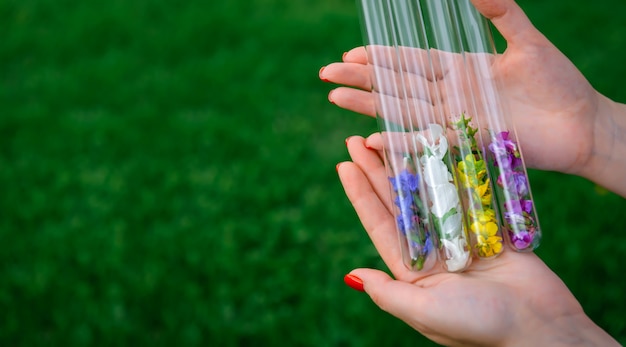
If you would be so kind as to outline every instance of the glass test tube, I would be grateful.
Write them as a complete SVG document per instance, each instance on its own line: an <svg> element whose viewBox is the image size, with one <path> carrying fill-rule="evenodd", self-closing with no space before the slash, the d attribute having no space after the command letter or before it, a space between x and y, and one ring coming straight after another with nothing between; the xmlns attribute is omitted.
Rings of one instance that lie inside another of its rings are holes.
<svg viewBox="0 0 626 347"><path fill-rule="evenodd" d="M464 45L464 56L469 76L473 77L473 95L482 113L486 130L480 132L480 136L487 145L487 166L494 183L494 197L498 205L499 217L505 230L504 234L508 244L516 251L531 251L538 247L541 237L541 231L535 209L525 164L515 130L513 115L507 104L498 91L501 86L493 66L496 50L488 22L473 6L469 0L455 0L454 3L460 29L460 36Z"/></svg>
<svg viewBox="0 0 626 347"><path fill-rule="evenodd" d="M369 62L372 69L372 91L375 96L379 126L384 139L386 163L395 200L397 224L405 263L411 270L426 270L433 267L429 259L436 261L438 257L447 271L462 271L470 264L471 258L464 217L454 176L450 153L451 146L446 135L446 127L436 109L434 101L437 96L433 89L434 74L425 36L422 27L419 3L412 1L361 0L361 15ZM407 181L414 185L414 190L407 188Z"/></svg>
<svg viewBox="0 0 626 347"><path fill-rule="evenodd" d="M461 34L466 30L463 26L465 22L459 22L458 1L448 0L416 0L423 8L422 16L434 65L439 79L436 84L438 94L438 106L449 129L448 135L455 144L453 154L456 175L468 224L470 240L474 253L478 258L487 259L497 257L503 250L503 234L501 224L497 216L497 205L493 195L494 186L487 167L488 160L486 148L480 134L485 122L482 116L482 106L475 96L475 85L478 81L471 74L471 67L467 65L467 47Z"/></svg>
<svg viewBox="0 0 626 347"><path fill-rule="evenodd" d="M369 63L371 67L372 92L375 100L378 123L384 140L384 158L392 192L395 218L404 263L410 269L416 271L425 271L430 269L437 263L437 255L435 251L437 243L432 234L433 230L428 219L428 202L422 177L422 170L416 151L416 144L411 138L413 119L408 115L402 97L405 91L400 80L400 76L394 72L394 67L398 64L396 51L393 47L393 29L389 19L388 8L383 1L363 0L360 7Z"/></svg>
<svg viewBox="0 0 626 347"><path fill-rule="evenodd" d="M433 246L439 250L439 256L448 271L461 271L468 266L467 247L468 242L478 258L493 258L502 252L503 237L512 248L518 251L531 251L539 245L541 234L522 155L505 101L498 93L499 83L493 72L493 65L496 53L488 23L475 9L469 0L360 0L361 16L370 65L379 124L384 139L386 163L396 200L399 233L401 237L405 262L413 270L424 270ZM407 177L416 182L414 191L406 190ZM451 193L458 188L460 200L456 201Z"/></svg>

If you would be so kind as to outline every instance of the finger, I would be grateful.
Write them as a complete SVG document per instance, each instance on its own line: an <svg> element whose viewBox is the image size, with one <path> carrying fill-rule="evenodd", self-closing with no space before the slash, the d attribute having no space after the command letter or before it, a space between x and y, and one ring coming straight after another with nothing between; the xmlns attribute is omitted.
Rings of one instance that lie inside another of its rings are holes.
<svg viewBox="0 0 626 347"><path fill-rule="evenodd" d="M365 139L365 144L367 148L374 149L372 150L382 151L384 147L384 141L383 137L381 133L374 133L370 135Z"/></svg>
<svg viewBox="0 0 626 347"><path fill-rule="evenodd" d="M405 71L400 73L390 69L382 67L372 69L371 65L366 65L355 63L333 63L323 67L320 71L319 76L323 81L330 82L369 91L373 89L381 94L403 98L410 98L423 100L433 104L432 97L435 93L434 89L437 86L431 83L421 76L411 73ZM370 77L375 77L373 81Z"/></svg>
<svg viewBox="0 0 626 347"><path fill-rule="evenodd" d="M409 129L415 128L419 128L421 123L428 120L436 117L436 108L429 102L424 100L411 98L406 100L391 96L345 87L340 87L331 91L328 96L329 101L342 108L358 113L372 117L381 116L391 127L391 124L396 124Z"/></svg>
<svg viewBox="0 0 626 347"><path fill-rule="evenodd" d="M361 46L352 49L344 54L342 60L347 63L351 63L368 64L367 52L366 51L365 47Z"/></svg>
<svg viewBox="0 0 626 347"><path fill-rule="evenodd" d="M395 213L397 209L392 200L391 188L385 166L376 151L369 150L364 145L365 140L361 137L356 136L349 138L348 147L350 154L365 181L347 180L340 174L344 188L365 228L382 258L397 279L414 280L442 270L438 267L431 267L436 257L428 257L429 269L418 272L409 271L404 262L397 231ZM377 205L372 205L375 201Z"/></svg>
<svg viewBox="0 0 626 347"><path fill-rule="evenodd" d="M441 78L446 73L445 65L439 64L431 65L427 62L435 60L432 54L438 54L438 51L434 50L427 51L421 48L403 47L398 48L399 55L395 52L395 48L390 46L368 46L368 48L362 47L356 47L347 52L343 56L344 63L354 63L363 64L374 63L371 58L368 58L368 50L379 53L377 55L380 59L377 65L387 68L396 68L400 66L406 71L425 77L430 81L434 81Z"/></svg>
<svg viewBox="0 0 626 347"><path fill-rule="evenodd" d="M378 93L384 95L396 97L403 99L413 99L426 101L431 105L435 103L436 94L435 89L438 86L422 76L405 71L398 72L384 67L374 67L372 75L372 89Z"/></svg>
<svg viewBox="0 0 626 347"><path fill-rule="evenodd" d="M420 137L427 139L429 143L435 143L436 139L432 137L430 128L424 127L423 130L408 132L379 132L369 135L365 140L365 145L368 149L377 151L381 154L383 150L405 153L416 154L420 157L423 152L423 146L424 142L420 141ZM450 147L458 146L460 142L458 135L458 133L451 129L446 129L446 138L448 141Z"/></svg>
<svg viewBox="0 0 626 347"><path fill-rule="evenodd" d="M395 131L383 132L379 132L372 134L365 139L364 145L370 150L376 151L380 157L384 156L383 152L387 152L387 156L397 154L403 157L407 154L418 154L423 152L423 144L419 142L417 137L420 133L423 136L428 136L429 130L424 131L404 132Z"/></svg>
<svg viewBox="0 0 626 347"><path fill-rule="evenodd" d="M372 45L366 47L368 62L377 67L385 68L397 71L403 71L418 75L431 82L441 78L446 72L443 65L433 64L434 60L432 55L437 54L437 50L428 50L420 48L401 46L388 46Z"/></svg>
<svg viewBox="0 0 626 347"><path fill-rule="evenodd" d="M374 96L371 92L361 90L347 87L340 87L331 91L328 96L330 102L342 108L371 117L376 117L376 102Z"/></svg>
<svg viewBox="0 0 626 347"><path fill-rule="evenodd" d="M526 40L533 36L539 34L538 30L534 27L522 9L518 6L514 0L471 0L478 11L487 18L490 19L496 28L502 35L505 40L510 44L515 44L522 40Z"/></svg>
<svg viewBox="0 0 626 347"><path fill-rule="evenodd" d="M428 312L429 308L429 304L437 302L437 298L432 296L432 292L412 283L393 279L385 272L378 270L361 268L351 271L350 274L356 276L363 282L363 288L375 304L385 311L397 317L417 329L423 329L423 325L418 322L421 316L420 312Z"/></svg>
<svg viewBox="0 0 626 347"><path fill-rule="evenodd" d="M333 63L323 67L318 76L324 81L345 85L369 91L372 87L370 76L371 71L370 66L356 63Z"/></svg>
<svg viewBox="0 0 626 347"><path fill-rule="evenodd" d="M357 47L345 53L342 60L347 63L370 64L389 69L406 71L424 77L429 81L433 81L441 78L445 73L445 66L440 64L435 64L431 65L429 62L434 61L430 55L438 53L434 50L427 51L423 49L410 47L400 47L396 48L391 46L379 46L373 45L366 47Z"/></svg>
<svg viewBox="0 0 626 347"><path fill-rule="evenodd" d="M378 152L368 149L365 145L365 139L359 136L353 136L348 139L346 144L353 162L358 165L361 170L365 175L374 191L389 213L392 214L394 210L391 204L392 199L387 172L384 162Z"/></svg>
<svg viewBox="0 0 626 347"><path fill-rule="evenodd" d="M372 95L376 114L382 118L384 122L384 129L394 128L399 125L406 129L412 130L421 128L425 123L434 122L437 116L435 107L431 101L418 98L404 98L383 94L376 92L372 92Z"/></svg>
<svg viewBox="0 0 626 347"><path fill-rule="evenodd" d="M337 168L341 182L348 198L353 206L361 222L371 240L384 262L396 277L401 278L409 278L413 277L410 272L405 266L403 262L395 224L395 219L377 194L362 170L357 164L350 162L345 162L340 164Z"/></svg>

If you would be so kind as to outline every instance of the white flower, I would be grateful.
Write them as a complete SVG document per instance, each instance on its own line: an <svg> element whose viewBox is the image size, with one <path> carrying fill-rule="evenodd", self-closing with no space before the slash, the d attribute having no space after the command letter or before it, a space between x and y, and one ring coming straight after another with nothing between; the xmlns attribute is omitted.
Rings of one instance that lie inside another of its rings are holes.
<svg viewBox="0 0 626 347"><path fill-rule="evenodd" d="M438 218L442 218L446 213L452 209L457 207L459 203L459 199L458 195L457 190L454 184L448 182L444 184L433 186L429 186L428 189L432 202L431 212Z"/></svg>
<svg viewBox="0 0 626 347"><path fill-rule="evenodd" d="M424 146L424 154L420 159L423 169L423 178L426 184L432 205L431 212L439 220L446 216L445 220L440 226L441 240L445 253L445 260L448 271L453 272L463 270L467 265L470 254L466 249L467 242L464 236L461 209L457 188L453 182L453 177L443 159L448 151L448 143L441 126L437 124L429 124L429 138L434 139L431 143L423 134L417 134L416 139Z"/></svg>
<svg viewBox="0 0 626 347"><path fill-rule="evenodd" d="M469 251L465 250L466 244L466 240L460 236L451 240L447 239L441 239L442 243L445 250L446 264L448 271L452 272L462 270L466 266L469 256Z"/></svg>
<svg viewBox="0 0 626 347"><path fill-rule="evenodd" d="M441 227L441 232L443 237L449 239L455 238L460 236L462 232L462 216L460 212L454 214L447 217ZM456 207L459 212L460 206L458 204Z"/></svg>
<svg viewBox="0 0 626 347"><path fill-rule="evenodd" d="M444 162L440 160L435 157L430 157L425 155L420 159L423 165L424 175L424 179L427 185L431 186L431 187L439 185L446 184L452 181L452 176Z"/></svg>
<svg viewBox="0 0 626 347"><path fill-rule="evenodd" d="M437 124L429 124L429 132L430 138L434 139L434 142L429 142L427 138L423 134L418 134L416 137L417 141L421 143L426 149L431 152L433 156L442 161L448 150L448 142L446 138L443 133L443 129L441 125Z"/></svg>

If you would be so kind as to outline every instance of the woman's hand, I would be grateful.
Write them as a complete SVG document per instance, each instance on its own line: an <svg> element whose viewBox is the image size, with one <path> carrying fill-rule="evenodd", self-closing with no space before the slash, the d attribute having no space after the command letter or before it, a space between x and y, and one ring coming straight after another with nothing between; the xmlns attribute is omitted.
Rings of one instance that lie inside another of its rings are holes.
<svg viewBox="0 0 626 347"><path fill-rule="evenodd" d="M559 278L534 253L517 253L507 250L498 258L488 261L475 261L464 273L450 273L434 270L427 273L412 272L403 266L394 218L391 211L388 182L379 151L367 148L365 139L356 136L348 139L347 144L352 161L338 164L337 169L346 193L380 255L393 274L395 280L382 271L370 269L355 269L348 277L351 282L362 282L364 290L378 306L402 320L435 342L446 345L505 346L521 345L525 346L572 345L591 343L600 346L618 345L615 341L588 318L577 301Z"/></svg>
<svg viewBox="0 0 626 347"><path fill-rule="evenodd" d="M495 56L491 64L492 72L502 83L501 93L506 101L529 167L580 175L622 195L626 196L626 139L626 106L614 102L598 93L571 62L535 28L514 1L472 0L478 10L491 20L507 41L507 49L503 54ZM338 106L370 116L376 116L376 94L370 93L373 82L370 77L372 66L365 48L359 47L344 54L343 62L330 64L320 71L320 79L345 85L330 92L329 99ZM412 69L390 65L386 67L402 71L402 80L427 85L429 90L438 90L440 96L460 85L459 71L453 62L445 66L435 66L435 77ZM414 61L420 61L420 52L416 48ZM444 109L453 112L452 105L442 105ZM441 60L454 61L454 57L450 55ZM416 100L414 104L423 104L423 100ZM386 96L397 97L391 93Z"/></svg>

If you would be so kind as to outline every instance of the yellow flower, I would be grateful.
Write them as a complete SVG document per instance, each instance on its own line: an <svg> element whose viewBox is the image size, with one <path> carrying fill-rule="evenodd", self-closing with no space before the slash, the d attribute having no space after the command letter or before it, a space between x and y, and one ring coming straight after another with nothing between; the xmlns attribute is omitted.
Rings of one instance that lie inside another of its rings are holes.
<svg viewBox="0 0 626 347"><path fill-rule="evenodd" d="M486 206L490 205L491 201L491 191L489 185L489 179L487 179L484 184L477 186L475 191L477 193L482 205Z"/></svg>
<svg viewBox="0 0 626 347"><path fill-rule="evenodd" d="M457 170L460 180L464 187L476 189L483 184L487 174L483 160L476 160L473 154L468 154L464 159L457 164Z"/></svg>
<svg viewBox="0 0 626 347"><path fill-rule="evenodd" d="M471 217L473 221L472 225L477 223L482 224L486 224L489 222L494 222L495 224L495 212L494 210L489 208L484 208L486 209L482 209L474 210L470 211L470 217ZM497 230L497 226L496 224L496 228Z"/></svg>
<svg viewBox="0 0 626 347"><path fill-rule="evenodd" d="M485 170L481 170L476 173L476 177L478 182L482 182L485 177L487 173L487 171ZM481 161L480 161L481 163L483 162ZM487 180L488 182L488 177Z"/></svg>
<svg viewBox="0 0 626 347"><path fill-rule="evenodd" d="M472 219L471 230L476 236L476 237L478 253L480 257L490 257L499 254L502 250L502 237L498 236L498 227L495 220L495 211L488 209L483 211L477 211L472 214L473 220Z"/></svg>
<svg viewBox="0 0 626 347"><path fill-rule="evenodd" d="M464 161L462 161L458 163L457 170L458 176L462 185L467 188L470 187L470 182L471 178L466 174L466 166Z"/></svg>

